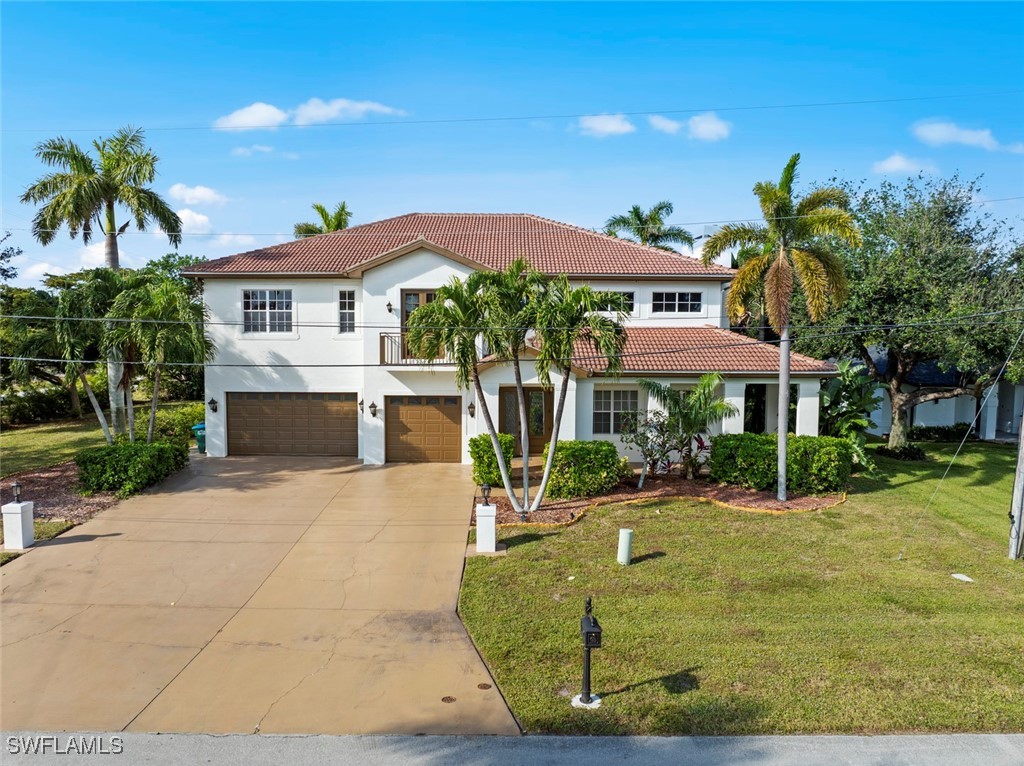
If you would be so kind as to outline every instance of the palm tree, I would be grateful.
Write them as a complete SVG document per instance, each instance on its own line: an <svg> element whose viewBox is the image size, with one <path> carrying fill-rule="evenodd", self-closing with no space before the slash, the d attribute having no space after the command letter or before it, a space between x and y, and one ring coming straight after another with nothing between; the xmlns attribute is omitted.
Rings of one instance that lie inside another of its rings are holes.
<svg viewBox="0 0 1024 766"><path fill-rule="evenodd" d="M778 500L786 501L786 453L789 416L790 352L789 323L795 276L804 292L808 313L812 321L819 321L830 307L844 301L849 290L842 262L829 248L828 238L836 238L856 247L862 242L859 230L848 209L848 195L838 187L819 187L798 200L793 194L800 154L794 154L786 165L778 183L767 181L756 183L752 190L758 198L765 221L761 224L728 224L705 240L701 258L706 266L730 247L757 246L760 254L746 260L736 273L727 296L726 307L731 319L737 320L745 313L758 285L763 285L766 312L769 323L780 336L780 358L778 412Z"/></svg>
<svg viewBox="0 0 1024 766"><path fill-rule="evenodd" d="M699 467L699 455L692 450L694 442L709 431L710 427L726 417L736 414L737 408L719 395L718 391L723 379L720 373L708 373L700 377L696 386L691 391L681 391L651 379L638 379L637 383L640 388L664 407L671 420L679 429L680 464L684 467L688 479L693 479Z"/></svg>
<svg viewBox="0 0 1024 766"><path fill-rule="evenodd" d="M624 231L632 236L641 244L669 251L675 250L669 243L684 244L692 248L694 241L693 236L683 228L665 224L665 220L673 213L673 205L667 201L660 201L645 213L639 205L632 206L628 213L609 218L605 225L605 233L611 236L615 236Z"/></svg>
<svg viewBox="0 0 1024 766"><path fill-rule="evenodd" d="M314 203L312 207L320 217L320 223L302 222L294 225L294 235L296 239L304 238L346 229L349 225L351 214L345 201L342 201L332 213L321 203Z"/></svg>
<svg viewBox="0 0 1024 766"><path fill-rule="evenodd" d="M58 169L43 176L27 188L21 198L21 202L42 205L34 217L32 227L34 237L44 246L52 242L62 226L67 225L72 240L80 234L85 245L91 241L94 225L103 232L105 240L105 264L110 269L119 269L118 237L133 223L142 232L152 223L156 223L176 248L181 242L182 221L161 196L147 186L155 180L158 157L145 145L144 130L125 127L111 137L92 141L95 157L71 140L60 137L43 141L36 146L36 155L44 164ZM111 415L115 431L122 434L126 428L126 409L123 392L116 389L123 376L120 360L115 356L108 359L108 378L110 389ZM118 207L127 210L128 220L119 225L117 219Z"/></svg>
<svg viewBox="0 0 1024 766"><path fill-rule="evenodd" d="M559 373L561 382L554 414L551 437L541 483L529 510L534 511L540 508L550 478L573 361L581 349L586 349L582 355L606 360L606 374L617 375L623 367L621 354L627 340L623 324L628 312L623 293L594 291L590 286L573 287L565 275L561 275L550 282L539 297L536 322L536 338L540 347L536 363L537 374L543 384L550 387L550 375L553 370Z"/></svg>
<svg viewBox="0 0 1024 766"><path fill-rule="evenodd" d="M485 291L487 276L484 272L474 272L463 281L454 275L449 282L436 290L434 300L419 307L410 316L408 321L407 346L419 357L431 364L442 358L455 365L455 380L459 390L474 389L477 407L484 419L495 453L504 488L515 511L521 515L524 511L513 489L508 466L505 461L496 430L479 378L480 349L479 342L482 329L487 323L488 309Z"/></svg>
<svg viewBox="0 0 1024 766"><path fill-rule="evenodd" d="M215 356L215 347L204 331L203 323L206 318L206 311L202 302L193 299L187 286L168 278L150 278L135 287L120 294L114 302L108 316L118 321L108 333L108 343L137 350L142 361L153 375L153 390L146 441L153 442L159 397L161 373L166 364L202 364Z"/></svg>

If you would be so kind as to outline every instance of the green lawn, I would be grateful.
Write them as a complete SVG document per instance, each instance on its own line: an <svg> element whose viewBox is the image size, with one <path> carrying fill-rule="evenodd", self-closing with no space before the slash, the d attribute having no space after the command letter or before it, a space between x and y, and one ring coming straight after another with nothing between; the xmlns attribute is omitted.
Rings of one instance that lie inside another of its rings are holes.
<svg viewBox="0 0 1024 766"><path fill-rule="evenodd" d="M1007 559L1009 503L1016 450L1009 446L969 444L925 515L921 514L955 446L933 445L926 465L879 460L885 480L856 479L848 502L829 511L779 516L734 511L695 501L656 501L599 508L570 528L505 529L498 534L510 548L507 557L469 559L460 600L461 615L517 717L529 732L633 734L738 734L781 732L1024 731L1024 563ZM581 668L579 620L589 593L604 629L605 647L595 652L593 687L605 700L597 711L573 710L568 695L579 693ZM618 528L634 528L634 565L622 568L615 562ZM974 577L973 584L952 579L954 571Z"/></svg>
<svg viewBox="0 0 1024 766"><path fill-rule="evenodd" d="M6 476L23 471L47 466L71 460L77 451L92 446L101 446L104 442L102 432L94 414L88 414L80 420L59 421L36 425L5 428L0 433L0 476ZM150 409L136 405L137 428L141 427L144 431ZM159 405L160 410L175 409L184 405L176 402Z"/></svg>
<svg viewBox="0 0 1024 766"><path fill-rule="evenodd" d="M36 541L49 540L61 534L74 526L72 522L61 520L53 521L37 520L34 523L34 535ZM19 552L0 550L0 566L5 564L23 554ZM0 545L2 545L4 537L0 527Z"/></svg>

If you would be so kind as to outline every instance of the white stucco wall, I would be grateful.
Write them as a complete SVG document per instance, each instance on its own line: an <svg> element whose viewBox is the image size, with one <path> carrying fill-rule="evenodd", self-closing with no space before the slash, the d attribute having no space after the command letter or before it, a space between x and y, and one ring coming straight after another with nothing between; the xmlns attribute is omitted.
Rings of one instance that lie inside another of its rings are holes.
<svg viewBox="0 0 1024 766"><path fill-rule="evenodd" d="M649 327L697 326L712 325L722 327L728 326L724 319L723 302L723 282L711 280L699 280L663 282L619 281L594 280L586 283L596 290L609 291L629 291L634 293L634 312L626 319L625 326ZM700 312L662 313L653 313L652 308L653 292L702 292L702 303ZM578 286L581 282L577 280L573 284Z"/></svg>

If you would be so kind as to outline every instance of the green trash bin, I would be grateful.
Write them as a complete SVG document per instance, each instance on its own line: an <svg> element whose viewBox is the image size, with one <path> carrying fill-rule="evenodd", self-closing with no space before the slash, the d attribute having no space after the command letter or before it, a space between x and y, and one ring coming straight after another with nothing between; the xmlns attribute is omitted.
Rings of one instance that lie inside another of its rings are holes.
<svg viewBox="0 0 1024 766"><path fill-rule="evenodd" d="M196 439L199 453L205 454L206 450L206 436L205 423L201 423L192 427L192 430Z"/></svg>

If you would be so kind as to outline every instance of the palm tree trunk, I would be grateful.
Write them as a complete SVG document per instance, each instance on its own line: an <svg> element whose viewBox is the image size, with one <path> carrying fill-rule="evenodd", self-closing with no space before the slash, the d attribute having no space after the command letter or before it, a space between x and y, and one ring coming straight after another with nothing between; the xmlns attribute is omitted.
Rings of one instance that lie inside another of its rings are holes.
<svg viewBox="0 0 1024 766"><path fill-rule="evenodd" d="M113 352L108 355L107 367L111 422L115 434L124 434L127 428L127 419L125 399L120 384L123 373L123 367L119 353ZM115 270L119 270L119 253L114 202L110 200L106 202L105 219L105 238L104 245L105 267Z"/></svg>
<svg viewBox="0 0 1024 766"><path fill-rule="evenodd" d="M524 510L513 489L508 466L505 461L504 456L491 415L484 396L477 372L474 370L471 375L480 411L488 431L496 457L504 488L515 511L521 516L525 515Z"/></svg>
<svg viewBox="0 0 1024 766"><path fill-rule="evenodd" d="M125 390L125 399L126 407L129 442L134 443L136 435L135 430L135 414L131 388L129 385Z"/></svg>
<svg viewBox="0 0 1024 766"><path fill-rule="evenodd" d="M790 398L790 350L789 327L788 322L783 328L780 338L779 351L780 356L779 364L778 423L778 490L777 497L780 502L787 501L787 490L786 486L787 472L787 452Z"/></svg>
<svg viewBox="0 0 1024 766"><path fill-rule="evenodd" d="M155 424L158 402L158 397L160 378L160 367L156 366L154 373L153 390L149 421L147 437L147 443L152 443L154 438Z"/></svg>
<svg viewBox="0 0 1024 766"><path fill-rule="evenodd" d="M86 393L93 407L105 439L108 444L112 444L113 440L106 419L97 399L86 377L84 372L80 372L79 375Z"/></svg>
<svg viewBox="0 0 1024 766"><path fill-rule="evenodd" d="M77 386L78 384L77 379L71 379L68 389L70 400L70 404L73 416L80 419L83 415L81 401Z"/></svg>
<svg viewBox="0 0 1024 766"><path fill-rule="evenodd" d="M530 506L529 491L529 417L518 352L514 351L512 357L519 412L520 432L523 472L522 480L523 494L522 505L524 509Z"/></svg>
<svg viewBox="0 0 1024 766"><path fill-rule="evenodd" d="M539 509L543 500L551 474L557 443L561 420L563 415L569 381L570 369L562 369L562 380L553 420L551 437L548 448L548 452L541 481L531 508L531 512Z"/></svg>

